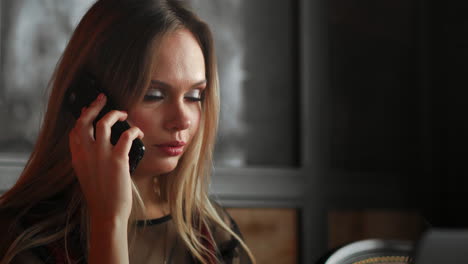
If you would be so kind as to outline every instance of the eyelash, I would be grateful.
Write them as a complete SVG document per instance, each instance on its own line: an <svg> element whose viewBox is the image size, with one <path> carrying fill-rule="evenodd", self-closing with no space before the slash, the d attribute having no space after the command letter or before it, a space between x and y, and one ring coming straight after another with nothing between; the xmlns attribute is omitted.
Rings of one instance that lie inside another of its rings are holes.
<svg viewBox="0 0 468 264"><path fill-rule="evenodd" d="M186 99L192 102L199 102L203 101L203 97L198 98L194 97L183 97Z"/></svg>
<svg viewBox="0 0 468 264"><path fill-rule="evenodd" d="M146 95L145 95L143 100L146 101L156 101L164 99L164 97L162 96Z"/></svg>

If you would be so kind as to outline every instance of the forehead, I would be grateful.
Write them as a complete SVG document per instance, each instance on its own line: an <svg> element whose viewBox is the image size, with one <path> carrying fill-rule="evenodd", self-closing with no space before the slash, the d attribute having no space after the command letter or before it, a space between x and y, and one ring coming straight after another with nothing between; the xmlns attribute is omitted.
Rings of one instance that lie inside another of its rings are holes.
<svg viewBox="0 0 468 264"><path fill-rule="evenodd" d="M152 78L155 79L167 82L184 82L188 81L193 82L199 81L205 79L205 63L203 54L200 46L194 35L188 29L180 29L176 31L168 33L162 36L155 50L154 63Z"/></svg>

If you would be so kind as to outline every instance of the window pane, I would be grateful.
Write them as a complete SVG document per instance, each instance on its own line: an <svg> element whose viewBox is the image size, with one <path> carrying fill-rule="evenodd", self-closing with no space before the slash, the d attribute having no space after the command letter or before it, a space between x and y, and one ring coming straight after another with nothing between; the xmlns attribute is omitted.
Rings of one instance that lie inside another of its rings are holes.
<svg viewBox="0 0 468 264"><path fill-rule="evenodd" d="M45 91L53 70L75 26L93 0L71 1L55 0L51 1L35 0L18 1L14 0L0 0L0 84L0 122L2 126L2 133L0 133L0 153L2 157L15 157L19 154L28 155L34 145L44 111L44 104L47 98Z"/></svg>
<svg viewBox="0 0 468 264"><path fill-rule="evenodd" d="M298 32L297 1L267 0L248 1L244 0L190 0L192 5L199 15L212 26L217 50L221 90L221 112L219 138L215 155L216 166L226 167L263 166L297 166L299 158L298 135L299 106L298 101L299 84L298 63Z"/></svg>
<svg viewBox="0 0 468 264"><path fill-rule="evenodd" d="M216 165L221 167L268 166L297 166L299 158L298 139L298 84L297 1L197 0L188 0L198 12L213 27L219 63L222 103L219 134L216 155ZM28 0L23 1L3 0L0 3L1 18L0 63L0 122L7 125L0 137L0 154L11 153L29 153L36 139L46 99L45 90L53 69L69 38L76 24L93 1L56 0L52 1Z"/></svg>

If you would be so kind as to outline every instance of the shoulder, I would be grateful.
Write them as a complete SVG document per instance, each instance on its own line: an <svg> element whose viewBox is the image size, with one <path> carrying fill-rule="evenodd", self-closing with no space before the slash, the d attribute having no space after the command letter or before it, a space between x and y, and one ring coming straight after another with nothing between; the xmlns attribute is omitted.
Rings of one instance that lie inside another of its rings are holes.
<svg viewBox="0 0 468 264"><path fill-rule="evenodd" d="M211 200L211 204L212 204L216 212L223 222L235 233L240 236L241 236L241 234L238 226L236 222L229 213L226 209L217 202L213 200ZM219 225L215 225L214 227L215 231L218 231L219 235L223 234L225 235L225 239L231 238L231 235L221 227Z"/></svg>
<svg viewBox="0 0 468 264"><path fill-rule="evenodd" d="M230 222L231 222L232 218L227 211L220 203L216 201L211 199L210 201L212 205L216 212L226 224Z"/></svg>
<svg viewBox="0 0 468 264"><path fill-rule="evenodd" d="M233 259L245 258L245 253L241 245L237 239L231 233L227 231L219 225L212 225L212 234L218 249L219 256L225 261L222 263L230 263ZM213 206L219 216L229 229L240 238L243 239L242 235L238 226L234 219L231 216L226 209L222 207L218 202L212 201Z"/></svg>

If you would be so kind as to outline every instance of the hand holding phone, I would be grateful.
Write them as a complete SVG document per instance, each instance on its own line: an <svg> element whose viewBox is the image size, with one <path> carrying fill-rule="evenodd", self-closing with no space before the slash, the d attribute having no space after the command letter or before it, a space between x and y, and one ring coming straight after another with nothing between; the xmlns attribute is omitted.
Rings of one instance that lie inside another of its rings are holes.
<svg viewBox="0 0 468 264"><path fill-rule="evenodd" d="M90 105L101 92L107 96L107 102L93 123L94 131L96 130L96 123L105 115L116 108L114 106L111 100L107 94L97 82L96 78L87 72L79 76L72 84L67 91L65 97L65 104L67 108L77 120L79 118L82 108ZM129 164L130 172L132 175L143 156L145 149L143 142L137 137L133 142L129 154ZM112 127L110 140L112 145L116 145L122 133L130 128L130 125L125 121L117 121Z"/></svg>

